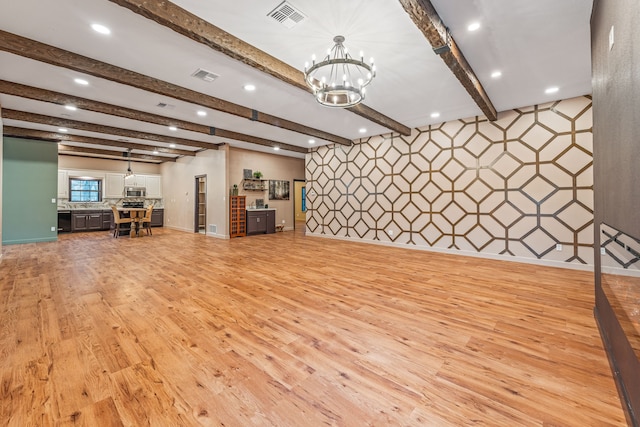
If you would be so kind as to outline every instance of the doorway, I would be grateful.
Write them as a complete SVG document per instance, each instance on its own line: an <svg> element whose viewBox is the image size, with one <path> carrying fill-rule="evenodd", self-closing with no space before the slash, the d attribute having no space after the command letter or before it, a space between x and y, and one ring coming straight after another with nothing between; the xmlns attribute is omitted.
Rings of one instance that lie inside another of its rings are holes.
<svg viewBox="0 0 640 427"><path fill-rule="evenodd" d="M207 179L206 175L200 175L195 177L195 195L194 200L195 204L194 215L194 232L204 234L206 234L206 179Z"/></svg>
<svg viewBox="0 0 640 427"><path fill-rule="evenodd" d="M305 226L306 222L306 180L294 180L294 190L293 194L294 202L294 229Z"/></svg>

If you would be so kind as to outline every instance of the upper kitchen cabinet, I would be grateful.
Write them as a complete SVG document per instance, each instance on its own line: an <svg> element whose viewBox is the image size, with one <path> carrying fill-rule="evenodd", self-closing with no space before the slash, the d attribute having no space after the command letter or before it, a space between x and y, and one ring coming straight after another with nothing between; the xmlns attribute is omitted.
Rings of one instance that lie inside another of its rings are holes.
<svg viewBox="0 0 640 427"><path fill-rule="evenodd" d="M58 170L58 180L57 199L65 199L69 198L68 172L65 170Z"/></svg>
<svg viewBox="0 0 640 427"><path fill-rule="evenodd" d="M121 173L105 173L104 198L119 198L123 197L124 188L125 182L125 175Z"/></svg>
<svg viewBox="0 0 640 427"><path fill-rule="evenodd" d="M124 178L124 182L125 186L130 187L146 187L147 185L147 176L145 175L134 174Z"/></svg>
<svg viewBox="0 0 640 427"><path fill-rule="evenodd" d="M146 198L162 198L161 176L157 175L146 175Z"/></svg>

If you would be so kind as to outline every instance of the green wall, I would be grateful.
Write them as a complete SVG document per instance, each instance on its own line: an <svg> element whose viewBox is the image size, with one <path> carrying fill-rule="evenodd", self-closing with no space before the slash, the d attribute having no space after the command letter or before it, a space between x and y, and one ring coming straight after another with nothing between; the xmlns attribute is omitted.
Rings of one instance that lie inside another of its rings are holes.
<svg viewBox="0 0 640 427"><path fill-rule="evenodd" d="M57 241L57 231L51 231L51 227L57 230L57 203L52 203L52 199L57 199L57 178L58 162L57 143L5 137L3 146L2 211L2 244L12 244L51 241Z"/></svg>

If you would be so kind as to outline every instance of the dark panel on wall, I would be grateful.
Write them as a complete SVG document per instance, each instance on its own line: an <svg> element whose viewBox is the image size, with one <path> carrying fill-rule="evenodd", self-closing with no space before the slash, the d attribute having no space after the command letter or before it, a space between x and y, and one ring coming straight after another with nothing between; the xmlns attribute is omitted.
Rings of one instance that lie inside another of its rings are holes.
<svg viewBox="0 0 640 427"><path fill-rule="evenodd" d="M640 34L635 28L640 17L640 4L634 0L595 1L591 24L592 34L594 164L594 223L599 225L604 223L635 238L640 238L640 222L637 218L637 213L640 209L640 170L637 159L640 146L640 90ZM602 262L597 254L595 258L596 298L596 317L630 424L638 426L640 409L640 376L638 359L631 350L629 339L621 325L624 318L612 308L613 302L603 290L603 284L601 280ZM595 250L598 255L602 239L601 226L595 226Z"/></svg>

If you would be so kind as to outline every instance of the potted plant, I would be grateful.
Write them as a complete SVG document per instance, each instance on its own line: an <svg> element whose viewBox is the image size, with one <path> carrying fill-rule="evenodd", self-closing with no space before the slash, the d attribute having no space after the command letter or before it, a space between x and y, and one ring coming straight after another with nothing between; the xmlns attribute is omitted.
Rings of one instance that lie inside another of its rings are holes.
<svg viewBox="0 0 640 427"><path fill-rule="evenodd" d="M236 184L234 184L232 188L232 193L230 193L234 196L237 196L238 194L238 185Z"/></svg>
<svg viewBox="0 0 640 427"><path fill-rule="evenodd" d="M262 172L258 171L254 171L256 172L253 172L253 175L255 179L261 179L263 175Z"/></svg>

